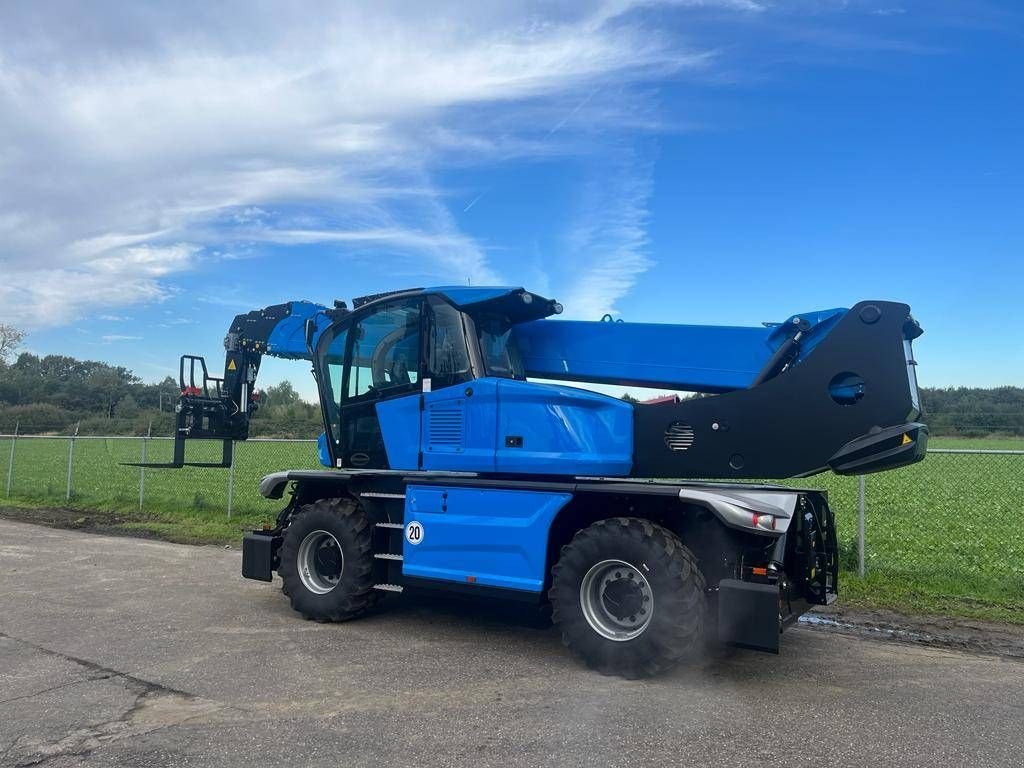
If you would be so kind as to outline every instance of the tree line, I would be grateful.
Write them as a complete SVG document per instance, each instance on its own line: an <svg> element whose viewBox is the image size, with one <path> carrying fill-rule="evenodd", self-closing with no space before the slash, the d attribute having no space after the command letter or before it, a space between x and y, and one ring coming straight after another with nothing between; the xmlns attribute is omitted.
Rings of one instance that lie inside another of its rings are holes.
<svg viewBox="0 0 1024 768"><path fill-rule="evenodd" d="M125 367L60 355L13 354L23 335L8 326L0 326L0 433L11 433L17 425L22 433L68 434L78 428L81 434L141 435L151 428L153 435L172 435L174 427L174 406L180 393L178 383L171 376L158 383L146 383ZM1007 386L994 388L921 388L921 398L932 435L973 437L996 436L1024 436L1024 388ZM323 429L319 406L303 401L288 380L261 390L261 406L251 421L251 436L313 438Z"/></svg>
<svg viewBox="0 0 1024 768"><path fill-rule="evenodd" d="M128 368L60 355L39 356L22 352L11 362L0 361L0 433L11 434L16 427L22 434L69 434L78 429L81 435L141 435L170 436L174 429L174 408L180 393L179 383L169 376L159 383L145 383ZM261 406L251 421L251 436L298 437L315 437L322 429L319 406L304 402L289 382L285 381L278 385L265 387L261 393Z"/></svg>

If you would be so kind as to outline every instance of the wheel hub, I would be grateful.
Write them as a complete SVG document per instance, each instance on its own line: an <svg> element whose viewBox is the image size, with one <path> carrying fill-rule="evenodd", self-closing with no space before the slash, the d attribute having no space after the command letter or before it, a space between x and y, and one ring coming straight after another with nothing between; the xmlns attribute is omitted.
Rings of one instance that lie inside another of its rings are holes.
<svg viewBox="0 0 1024 768"><path fill-rule="evenodd" d="M308 534L300 544L298 554L298 573L304 587L315 594L326 594L335 588L339 582L344 569L344 554L337 539L329 531L317 530Z"/></svg>
<svg viewBox="0 0 1024 768"><path fill-rule="evenodd" d="M606 583L602 598L603 604L610 614L621 621L637 614L643 605L643 597L642 590L636 582L627 578L610 581Z"/></svg>
<svg viewBox="0 0 1024 768"><path fill-rule="evenodd" d="M592 566L581 582L580 601L583 616L594 631L609 640L622 641L634 639L645 631L653 616L654 602L653 593L647 579L638 568L622 560L604 560Z"/></svg>

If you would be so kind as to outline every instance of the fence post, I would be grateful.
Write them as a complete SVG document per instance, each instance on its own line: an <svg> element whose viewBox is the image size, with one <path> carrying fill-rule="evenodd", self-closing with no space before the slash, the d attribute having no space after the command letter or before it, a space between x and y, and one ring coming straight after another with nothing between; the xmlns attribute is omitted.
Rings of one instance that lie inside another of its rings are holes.
<svg viewBox="0 0 1024 768"><path fill-rule="evenodd" d="M236 443L232 439L231 446L231 464L229 469L228 486L227 513L227 517L230 521L232 515L233 495L234 478L235 468L235 447Z"/></svg>
<svg viewBox="0 0 1024 768"><path fill-rule="evenodd" d="M860 577L864 577L865 571L865 475L858 475L858 572Z"/></svg>
<svg viewBox="0 0 1024 768"><path fill-rule="evenodd" d="M67 477L66 496L66 502L70 502L72 490L73 467L74 451L75 438L77 437L80 427L80 421L76 426L74 433L69 442L69 451Z"/></svg>
<svg viewBox="0 0 1024 768"><path fill-rule="evenodd" d="M10 452L6 486L6 497L9 498L11 490L15 450L15 446L18 436L20 425L20 419L16 421L16 425L12 439Z"/></svg>
<svg viewBox="0 0 1024 768"><path fill-rule="evenodd" d="M145 465L147 461L147 442L151 436L152 426L152 419L150 419L146 435L142 438L141 459L140 475L139 494L139 512L143 510L144 501L145 479Z"/></svg>

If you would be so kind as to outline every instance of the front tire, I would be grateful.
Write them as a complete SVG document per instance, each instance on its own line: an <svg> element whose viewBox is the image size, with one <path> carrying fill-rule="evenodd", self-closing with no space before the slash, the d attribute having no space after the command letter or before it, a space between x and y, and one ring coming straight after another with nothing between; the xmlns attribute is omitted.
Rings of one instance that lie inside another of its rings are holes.
<svg viewBox="0 0 1024 768"><path fill-rule="evenodd" d="M281 546L279 573L283 581L282 591L288 596L293 608L307 618L319 621L346 621L362 615L379 600L380 593L374 589L372 539L373 527L364 510L351 498L321 499L302 507L287 529Z"/></svg>
<svg viewBox="0 0 1024 768"><path fill-rule="evenodd" d="M562 550L554 569L550 595L554 621L562 633L563 643L584 660L587 665L601 672L635 678L658 674L698 651L703 645L705 610L705 581L692 552L671 531L641 518L615 518L598 522L578 532Z"/></svg>

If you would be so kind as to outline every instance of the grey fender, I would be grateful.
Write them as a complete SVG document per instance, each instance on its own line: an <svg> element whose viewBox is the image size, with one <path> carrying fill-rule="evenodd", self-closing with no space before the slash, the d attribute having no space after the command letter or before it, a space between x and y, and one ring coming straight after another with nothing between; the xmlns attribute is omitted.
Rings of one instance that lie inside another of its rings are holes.
<svg viewBox="0 0 1024 768"><path fill-rule="evenodd" d="M264 477L260 483L259 489L262 496L269 499L279 499L283 496L284 490L289 480L289 471L283 471L270 474Z"/></svg>
<svg viewBox="0 0 1024 768"><path fill-rule="evenodd" d="M744 490L733 488L713 489L688 487L679 488L679 500L708 508L727 526L753 533L771 536L785 533L795 512L800 492L788 489L761 489ZM756 527L752 521L754 515L771 515L775 520L774 530L767 530Z"/></svg>
<svg viewBox="0 0 1024 768"><path fill-rule="evenodd" d="M269 499L280 499L283 495L288 483L294 481L304 481L317 480L335 483L343 482L351 477L351 473L334 470L289 470L269 474L260 481L260 494Z"/></svg>

